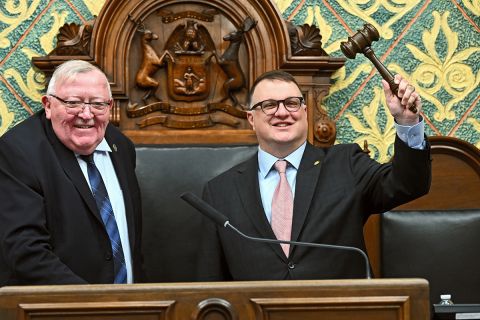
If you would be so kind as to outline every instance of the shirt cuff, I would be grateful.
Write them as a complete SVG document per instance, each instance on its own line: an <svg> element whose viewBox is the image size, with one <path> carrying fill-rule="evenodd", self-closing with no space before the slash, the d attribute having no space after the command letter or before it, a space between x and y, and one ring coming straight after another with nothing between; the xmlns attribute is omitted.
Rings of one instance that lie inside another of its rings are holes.
<svg viewBox="0 0 480 320"><path fill-rule="evenodd" d="M400 139L407 144L410 148L424 150L426 144L424 134L424 119L420 115L420 121L416 125L410 126L401 125L395 122L396 132Z"/></svg>

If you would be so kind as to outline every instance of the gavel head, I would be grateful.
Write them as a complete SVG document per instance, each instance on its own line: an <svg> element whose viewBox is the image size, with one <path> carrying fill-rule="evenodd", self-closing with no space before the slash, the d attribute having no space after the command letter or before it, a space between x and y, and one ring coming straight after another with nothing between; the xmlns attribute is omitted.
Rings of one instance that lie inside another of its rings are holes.
<svg viewBox="0 0 480 320"><path fill-rule="evenodd" d="M373 41L379 40L379 33L373 25L369 24L365 24L363 29L360 30L352 36L348 37L348 41L341 43L340 47L345 56L351 59L353 59L357 53L363 53L366 48L370 46Z"/></svg>

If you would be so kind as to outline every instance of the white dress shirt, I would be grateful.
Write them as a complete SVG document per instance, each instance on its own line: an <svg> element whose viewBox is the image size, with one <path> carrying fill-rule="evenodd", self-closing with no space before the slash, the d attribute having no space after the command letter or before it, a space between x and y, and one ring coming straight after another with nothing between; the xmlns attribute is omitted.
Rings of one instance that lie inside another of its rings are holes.
<svg viewBox="0 0 480 320"><path fill-rule="evenodd" d="M114 167L109 154L112 150L104 138L94 151L94 162L100 173L104 182L113 210L119 232L126 264L127 276L127 283L133 283L131 252L128 233L128 227L126 219L126 214L122 190L119 183ZM76 155L78 162L88 184L91 190L89 177L88 176L87 163L80 158L79 155Z"/></svg>

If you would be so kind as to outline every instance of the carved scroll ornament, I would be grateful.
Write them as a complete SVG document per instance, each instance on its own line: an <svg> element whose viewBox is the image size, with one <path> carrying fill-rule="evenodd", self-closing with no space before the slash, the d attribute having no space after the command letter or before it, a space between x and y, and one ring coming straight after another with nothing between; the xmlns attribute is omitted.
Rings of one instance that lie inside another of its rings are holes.
<svg viewBox="0 0 480 320"><path fill-rule="evenodd" d="M90 48L90 43L94 21L89 21L84 25L80 26L74 23L64 24L59 30L57 37L57 43L56 48L49 55L88 55Z"/></svg>
<svg viewBox="0 0 480 320"><path fill-rule="evenodd" d="M301 26L297 26L290 22L291 21L286 21L288 31L290 39L292 54L295 56L329 56L322 47L322 37L319 28L305 24Z"/></svg>

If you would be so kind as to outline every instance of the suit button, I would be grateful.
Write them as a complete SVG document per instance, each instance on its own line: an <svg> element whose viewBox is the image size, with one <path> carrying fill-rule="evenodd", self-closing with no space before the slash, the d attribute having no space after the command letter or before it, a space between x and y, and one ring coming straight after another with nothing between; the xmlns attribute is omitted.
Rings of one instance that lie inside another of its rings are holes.
<svg viewBox="0 0 480 320"><path fill-rule="evenodd" d="M112 259L112 254L108 252L105 254L105 258L108 262L109 261Z"/></svg>
<svg viewBox="0 0 480 320"><path fill-rule="evenodd" d="M295 268L295 265L291 260L288 264L288 268L293 269Z"/></svg>

